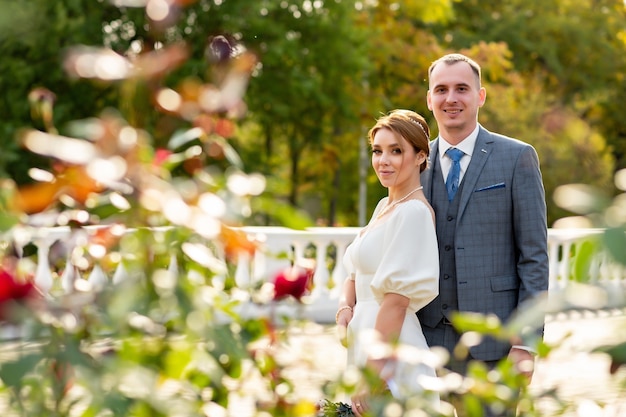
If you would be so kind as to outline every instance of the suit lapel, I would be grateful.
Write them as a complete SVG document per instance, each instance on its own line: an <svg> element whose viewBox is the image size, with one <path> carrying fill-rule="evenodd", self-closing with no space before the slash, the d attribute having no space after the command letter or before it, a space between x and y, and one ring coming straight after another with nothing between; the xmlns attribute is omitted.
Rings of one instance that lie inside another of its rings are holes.
<svg viewBox="0 0 626 417"><path fill-rule="evenodd" d="M434 164L438 157L438 139L434 139L430 144L430 148L428 168L421 174L421 183L424 188L424 192L425 196L428 201L432 201L432 195L434 175L433 176L434 168Z"/></svg>
<svg viewBox="0 0 626 417"><path fill-rule="evenodd" d="M457 223L461 219L465 209L476 187L477 182L493 149L493 140L490 133L481 126L479 132L469 166L464 176L463 181L464 182L461 193L461 197L457 219Z"/></svg>

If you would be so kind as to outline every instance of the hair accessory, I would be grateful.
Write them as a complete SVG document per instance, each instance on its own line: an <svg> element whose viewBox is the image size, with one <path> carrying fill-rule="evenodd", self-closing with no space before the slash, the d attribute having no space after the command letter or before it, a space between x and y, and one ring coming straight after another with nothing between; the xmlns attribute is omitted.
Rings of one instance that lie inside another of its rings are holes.
<svg viewBox="0 0 626 417"><path fill-rule="evenodd" d="M409 120L414 123L418 125L422 130L424 133L426 138L429 139L429 135L423 125L416 120L410 117L409 116Z"/></svg>

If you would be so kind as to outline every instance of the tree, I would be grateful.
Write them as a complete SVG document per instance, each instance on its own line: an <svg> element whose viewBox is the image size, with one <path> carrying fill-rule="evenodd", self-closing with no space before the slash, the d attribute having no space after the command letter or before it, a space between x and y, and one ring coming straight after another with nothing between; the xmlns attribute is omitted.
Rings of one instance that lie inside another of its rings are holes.
<svg viewBox="0 0 626 417"><path fill-rule="evenodd" d="M228 140L240 153L248 169L270 175L267 197L278 203L302 208L325 224L358 225L361 221L360 186L366 181L368 213L385 192L370 169L364 150L366 132L379 115L397 107L411 108L427 116L434 138L438 132L425 104L428 65L445 51L470 50L483 66L489 97L480 119L488 127L526 140L539 148L544 168L552 170L555 162L576 160L576 146L566 145L590 139L591 158L603 172L588 179L603 188L613 163L603 157L609 145L620 167L624 165L626 126L618 107L626 93L622 87L626 56L624 52L624 5L620 0L478 2L474 0L451 2L442 0L357 2L345 0L326 2L267 0L257 2L193 0L175 2L166 21L153 21L138 7L115 8L108 1L68 0L53 2L42 0L0 0L0 6L6 11L0 19L0 46L3 96L0 100L2 154L0 158L0 170L20 182L28 182L27 163L46 168L48 161L25 152L15 140L18 129L33 122L27 98L32 88L45 87L57 96L53 124L63 133L69 121L86 117L111 106L117 106L135 126L155 127L154 143L163 148L173 133L185 127L180 121L154 112L149 103L124 103L112 85L67 79L59 64L67 45L104 45L127 57L185 40L189 43L189 60L160 81L159 85L183 89L193 96L204 79L218 82L219 72L207 72L207 45L215 36L223 36L234 45L253 51L259 59L248 89L248 118ZM546 131L545 120L553 120L556 113L582 128L573 133ZM129 83L127 89L154 89L156 84ZM144 111L131 114L124 109L143 105ZM551 172L548 182L565 175ZM260 216L254 222L267 223L270 219Z"/></svg>
<svg viewBox="0 0 626 417"><path fill-rule="evenodd" d="M625 37L626 29L626 8L622 0L515 0L506 2L470 0L456 3L454 7L456 19L453 25L434 25L433 31L444 45L451 49L465 48L480 41L506 43L512 54L511 60L515 69L527 78L540 85L544 94L549 94L559 105L573 110L604 135L613 148L618 161L616 168L624 167L626 150L624 143L626 127L619 111L615 111L614 104L624 101L623 75L626 71Z"/></svg>
<svg viewBox="0 0 626 417"><path fill-rule="evenodd" d="M75 81L67 78L62 69L61 63L64 51L70 45L103 44L103 23L119 17L118 9L102 1L70 0L50 2L45 0L0 0L0 7L3 11L0 21L0 71L3 75L0 79L0 88L3 92L0 105L3 122L0 128L0 139L3 149L0 159L0 173L9 175L21 183L30 181L26 173L29 160L34 160L38 166L47 166L47 161L23 151L15 140L17 129L34 123L41 128L41 120L32 120L28 99L29 92L36 87L44 87L52 91L57 97L54 118L57 124L90 115L93 108L98 108L115 103L115 97L109 88L104 86L92 86L90 82Z"/></svg>
<svg viewBox="0 0 626 417"><path fill-rule="evenodd" d="M361 74L366 64L363 46L363 34L352 23L355 16L352 2L327 2L322 9L314 10L299 18L292 10L277 8L269 13L273 25L281 28L279 37L265 39L265 47L260 54L263 66L258 76L251 81L250 92L255 98L250 101L250 107L254 118L263 128L266 156L266 169L272 170L275 166L284 164L287 155L290 167L290 179L289 200L291 204L300 205L298 194L302 187L312 189L312 194L317 196L321 192L330 191L335 180L333 173L340 173L335 168L341 165L340 154L331 150L344 131L359 131L359 100L353 94L360 83ZM301 171L301 167L307 155L317 162L316 171L328 178L328 182L308 181ZM359 149L354 140L341 145L341 149ZM335 220L318 212L323 217L331 224ZM286 145L281 152L280 142Z"/></svg>
<svg viewBox="0 0 626 417"><path fill-rule="evenodd" d="M483 81L488 90L487 101L481 112L481 121L486 127L526 141L536 147L542 164L550 224L567 213L553 204L552 195L557 185L572 182L585 182L611 193L611 178L615 168L615 159L610 146L616 139L600 119L609 115L598 110L616 96L614 85L625 67L623 44L619 39L619 28L624 24L608 12L614 10L623 15L625 6L617 7L616 1L582 2L557 1L505 2L488 2L466 1L455 4L455 18L468 24L439 24L432 27L443 47L453 51L465 51L483 65ZM623 122L609 122L612 127ZM572 171L572 165L581 168Z"/></svg>
<svg viewBox="0 0 626 417"><path fill-rule="evenodd" d="M179 76L194 74L202 78L201 71L207 40L215 36L225 36L229 41L254 52L260 59L248 89L248 126L244 125L240 131L251 135L237 135L233 140L250 168L278 177L288 182L287 188L282 181L270 181L270 191L278 201L284 201L296 206L303 206L298 194L309 187L301 167L308 152L314 155L325 154L333 158L335 154L323 151L335 136L358 125L357 101L348 92L353 75L359 73L367 59L360 49L364 39L352 25L355 10L353 2L343 1L321 3L304 1L266 1L262 2L232 1L217 3L200 0L181 10L183 23L167 33L170 38L184 36L192 47L192 60L179 72ZM335 160L319 166L322 174L331 174L339 162ZM315 196L332 188L332 183L316 182Z"/></svg>
<svg viewBox="0 0 626 417"><path fill-rule="evenodd" d="M548 226L552 226L555 221L570 214L556 204L552 197L556 188L563 184L574 183L593 184L605 193L610 194L612 189L612 175L615 162L611 150L602 134L573 109L565 107L551 100L550 96L541 93L539 85L525 79L518 73L509 69L513 64L507 61L508 51L501 45L489 45L483 44L467 51L468 55L482 58L489 56L492 64L486 64L486 79L487 99L480 116L481 123L490 128L518 138L532 144L536 149L540 159L548 211ZM499 61L494 58L498 55L497 50L503 51ZM495 78L496 72L502 75Z"/></svg>

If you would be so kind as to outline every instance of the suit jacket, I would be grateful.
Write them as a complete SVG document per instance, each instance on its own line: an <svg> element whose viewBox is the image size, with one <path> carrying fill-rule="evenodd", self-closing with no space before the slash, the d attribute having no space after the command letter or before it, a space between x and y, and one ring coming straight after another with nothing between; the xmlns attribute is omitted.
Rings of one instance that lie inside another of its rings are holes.
<svg viewBox="0 0 626 417"><path fill-rule="evenodd" d="M537 153L533 147L521 141L490 132L480 126L475 148L470 163L464 176L456 221L454 243L456 266L456 286L459 311L497 315L504 323L521 303L548 290L548 276L547 226L545 196ZM497 360L507 355L510 346L488 339L470 350L472 357L481 360ZM432 202L433 171L432 166L438 157L438 138L431 142L430 167L422 173L421 180L426 197ZM423 325L435 327L443 316L435 301L417 313ZM440 293L447 290L440 279ZM435 213L438 217L446 213ZM451 351L455 346L447 346Z"/></svg>

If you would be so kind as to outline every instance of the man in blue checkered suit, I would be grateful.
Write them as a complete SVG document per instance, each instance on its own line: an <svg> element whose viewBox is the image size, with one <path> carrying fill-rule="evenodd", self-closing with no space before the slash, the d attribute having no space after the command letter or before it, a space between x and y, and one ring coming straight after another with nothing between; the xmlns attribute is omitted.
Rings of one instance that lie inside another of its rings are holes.
<svg viewBox="0 0 626 417"><path fill-rule="evenodd" d="M533 147L521 141L490 132L478 123L478 112L485 102L486 90L481 84L481 69L475 61L461 54L449 54L434 62L429 69L429 87L427 103L437 122L439 134L431 143L430 165L421 178L425 194L435 211L440 259L440 296L417 313L429 346L442 346L453 352L460 336L450 322L453 312L473 312L495 315L505 323L521 304L548 290L547 226L545 196L537 153ZM492 366L507 356L519 365L533 362L532 350L520 342L504 343L486 337L481 343L470 348L467 358L454 358L449 365L450 369L464 373L468 360L478 360ZM533 370L520 366L520 371L531 376ZM458 159L457 173L450 172L455 169L453 159ZM460 158L451 158L455 152Z"/></svg>

